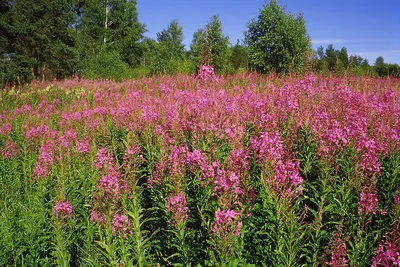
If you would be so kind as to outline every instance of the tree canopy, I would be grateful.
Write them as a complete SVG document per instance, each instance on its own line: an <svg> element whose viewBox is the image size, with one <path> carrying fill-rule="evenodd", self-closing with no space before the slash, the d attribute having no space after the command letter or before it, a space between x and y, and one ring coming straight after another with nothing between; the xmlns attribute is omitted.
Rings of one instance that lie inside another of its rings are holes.
<svg viewBox="0 0 400 267"><path fill-rule="evenodd" d="M231 53L230 46L229 37L224 35L222 29L222 24L218 17L219 16L212 16L211 20L205 26L194 33L192 43L190 49L190 54L198 67L204 57L204 53L210 53L211 59L211 63L217 73L228 73L233 70L230 61Z"/></svg>
<svg viewBox="0 0 400 267"><path fill-rule="evenodd" d="M292 67L296 70L300 70L305 61L306 52L309 48L309 41L302 13L295 16L285 11L275 0L271 0L270 2L263 5L257 18L250 21L248 25L248 29L245 33L245 41L248 46L249 58L250 63L261 73L267 73L273 70L279 73L289 73Z"/></svg>
<svg viewBox="0 0 400 267"><path fill-rule="evenodd" d="M146 28L138 19L137 0L16 0L12 1L0 0L0 67L1 87L29 82L34 79L48 80L76 75L88 78L108 78L119 79L158 74L194 73L200 65L213 65L217 74L228 74L248 70L254 70L265 75L272 71L283 74L313 71L329 75L337 75L350 74L400 77L400 67L396 64L386 64L382 56L377 58L374 65L370 65L367 59L349 53L345 46L338 50L331 45L318 47L314 52L310 47L310 41L302 14L293 15L280 6L276 0L271 0L262 6L257 17L249 22L243 38L232 47L228 36L224 34L222 24L218 16L212 16L205 26L195 31L188 52L185 47L183 29L177 20L173 20L153 38L144 37Z"/></svg>

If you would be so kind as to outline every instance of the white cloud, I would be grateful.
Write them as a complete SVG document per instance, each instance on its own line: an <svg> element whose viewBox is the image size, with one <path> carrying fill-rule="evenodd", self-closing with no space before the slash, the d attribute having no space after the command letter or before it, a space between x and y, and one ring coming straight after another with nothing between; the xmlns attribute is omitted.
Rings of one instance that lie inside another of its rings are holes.
<svg viewBox="0 0 400 267"><path fill-rule="evenodd" d="M319 39L315 40L312 40L312 43L315 45L327 45L332 44L343 43L350 42L350 40L334 39Z"/></svg>
<svg viewBox="0 0 400 267"><path fill-rule="evenodd" d="M374 51L354 52L349 53L349 54L358 55L368 60L370 65L374 64L376 59L380 56L382 56L384 60L385 63L398 64L400 64L400 52L399 48L394 50L388 50Z"/></svg>

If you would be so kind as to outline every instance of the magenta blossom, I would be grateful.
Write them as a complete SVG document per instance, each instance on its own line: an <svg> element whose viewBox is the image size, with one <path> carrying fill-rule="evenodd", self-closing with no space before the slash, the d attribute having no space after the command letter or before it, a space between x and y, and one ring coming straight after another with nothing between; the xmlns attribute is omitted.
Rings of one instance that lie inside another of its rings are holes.
<svg viewBox="0 0 400 267"><path fill-rule="evenodd" d="M390 237L389 235L385 235L383 240L380 241L375 251L375 255L372 258L372 267L383 267L400 266L400 238L396 237Z"/></svg>
<svg viewBox="0 0 400 267"><path fill-rule="evenodd" d="M210 80L217 80L217 78L214 71L214 67L213 66L201 65L198 71L198 75L199 79L203 81Z"/></svg>
<svg viewBox="0 0 400 267"><path fill-rule="evenodd" d="M218 234L222 236L223 239L227 239L226 238L229 233L233 233L234 235L239 236L240 234L240 229L242 225L239 217L240 215L241 214L233 210L221 210L219 207L215 213L215 221L212 225L213 232Z"/></svg>
<svg viewBox="0 0 400 267"><path fill-rule="evenodd" d="M69 203L68 201L63 202L59 201L61 202L57 202L53 209L53 215L59 219L63 220L64 219L70 217L72 214L72 207Z"/></svg>
<svg viewBox="0 0 400 267"><path fill-rule="evenodd" d="M12 158L16 157L19 153L19 151L15 142L9 140L5 143L4 148L1 153L1 154L3 158Z"/></svg>
<svg viewBox="0 0 400 267"><path fill-rule="evenodd" d="M359 213L365 215L372 214L376 214L376 207L378 202L378 198L376 193L372 191L368 188L365 188L360 194L360 199L358 203L358 209Z"/></svg>
<svg viewBox="0 0 400 267"><path fill-rule="evenodd" d="M95 210L91 210L90 219L91 222L94 223L96 222L100 224L104 224L105 219L104 215L99 215Z"/></svg>
<svg viewBox="0 0 400 267"><path fill-rule="evenodd" d="M81 141L77 141L76 146L76 151L80 154L86 154L90 152L90 145L88 140L79 140Z"/></svg>
<svg viewBox="0 0 400 267"><path fill-rule="evenodd" d="M186 221L188 220L188 209L185 195L183 194L179 194L174 196L170 195L167 199L166 210L171 216L173 221L172 223L173 225L179 222Z"/></svg>
<svg viewBox="0 0 400 267"><path fill-rule="evenodd" d="M115 237L118 233L123 233L123 234L127 233L128 234L132 234L132 232L129 228L131 224L127 216L123 215L116 214L113 216L112 223L112 233Z"/></svg>

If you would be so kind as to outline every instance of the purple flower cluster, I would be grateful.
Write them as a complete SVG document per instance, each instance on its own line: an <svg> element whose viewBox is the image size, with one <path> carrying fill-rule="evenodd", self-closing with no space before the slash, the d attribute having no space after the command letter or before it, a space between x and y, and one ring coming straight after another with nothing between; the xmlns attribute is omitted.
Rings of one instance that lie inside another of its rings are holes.
<svg viewBox="0 0 400 267"><path fill-rule="evenodd" d="M379 151L379 147L378 147L375 139L362 139L357 143L356 148L358 151L362 152L362 155L361 160L359 164L364 173L370 176L372 176L376 174L379 175L380 173L380 163L378 158L377 155Z"/></svg>
<svg viewBox="0 0 400 267"><path fill-rule="evenodd" d="M227 165L228 169L237 172L239 176L246 176L249 170L249 165L248 156L245 149L243 148L239 148L235 150L232 150L228 156L227 161Z"/></svg>
<svg viewBox="0 0 400 267"><path fill-rule="evenodd" d="M281 159L283 152L283 146L278 131L275 131L270 134L266 132L261 133L260 138L250 137L250 148L255 152L256 158L258 162L262 163L269 160L274 161Z"/></svg>
<svg viewBox="0 0 400 267"><path fill-rule="evenodd" d="M58 144L62 147L64 148L68 148L71 142L72 142L76 141L77 137L77 133L69 129L64 132L64 135L60 136L58 140Z"/></svg>
<svg viewBox="0 0 400 267"><path fill-rule="evenodd" d="M92 166L98 170L102 174L95 191L93 194L93 206L90 218L91 222L101 224L99 225L104 225L106 218L110 217L112 213L118 212L122 208L121 197L129 192L130 188L128 182L122 178L123 176L119 167L114 161L112 153L105 148L100 148L97 153L96 157L92 163ZM130 232L120 225L124 225L125 216L115 215L113 219L114 228L113 233L122 230L122 232ZM126 224L130 223L128 220Z"/></svg>
<svg viewBox="0 0 400 267"><path fill-rule="evenodd" d="M99 183L97 187L100 191L102 195L103 198L113 199L114 198L118 198L120 194L120 187L118 179L118 177L114 175L110 175L109 174L102 176L99 181Z"/></svg>
<svg viewBox="0 0 400 267"><path fill-rule="evenodd" d="M40 146L39 150L39 154L38 161L37 161L31 174L33 181L40 178L45 178L47 177L49 173L49 169L54 162L53 155L54 144L52 140L48 140L50 141L45 142Z"/></svg>
<svg viewBox="0 0 400 267"><path fill-rule="evenodd" d="M235 194L235 200L239 196L243 194L243 191L240 186L239 176L234 172L232 171L227 173L223 170L218 170L218 174L216 176L214 180L215 185L213 190L213 194L216 195L225 193L230 192Z"/></svg>
<svg viewBox="0 0 400 267"><path fill-rule="evenodd" d="M118 214L115 214L112 219L112 233L115 237L118 234L123 234L121 235L130 234L128 235L132 234L132 230L131 230L128 228L132 225L131 224L127 216Z"/></svg>
<svg viewBox="0 0 400 267"><path fill-rule="evenodd" d="M88 154L90 151L90 147L89 140L80 140L76 142L76 152L80 154Z"/></svg>
<svg viewBox="0 0 400 267"><path fill-rule="evenodd" d="M126 148L124 154L123 160L124 164L129 161L130 157L137 155L140 159L141 161L144 160L143 157L143 155L139 154L141 151L140 147L136 145L132 148Z"/></svg>
<svg viewBox="0 0 400 267"><path fill-rule="evenodd" d="M325 262L326 265L336 267L344 267L348 266L348 265L346 257L347 255L346 244L343 240L339 239L337 241L336 239L332 245L332 248L328 250L325 250L325 254L326 253L330 254L330 259L326 261Z"/></svg>
<svg viewBox="0 0 400 267"><path fill-rule="evenodd" d="M64 219L70 217L72 214L72 207L69 203L68 201L60 202L62 201L58 202L57 202L53 209L53 215L59 219L63 220Z"/></svg>
<svg viewBox="0 0 400 267"><path fill-rule="evenodd" d="M342 237L343 225L339 223L337 230L333 233L329 246L324 252L323 257L328 259L324 261L325 264L329 266L338 267L343 267L348 266L347 259L346 260L347 255L346 242Z"/></svg>
<svg viewBox="0 0 400 267"><path fill-rule="evenodd" d="M375 190L372 189L368 187L365 187L360 194L360 199L358 203L358 209L359 213L366 216L366 215L371 214L376 214L376 209L378 201L378 197L375 191Z"/></svg>
<svg viewBox="0 0 400 267"><path fill-rule="evenodd" d="M299 169L300 165L299 161L293 161L284 162L280 159L275 166L275 172L274 179L272 183L275 188L277 192L285 192L285 196L290 197L302 194L303 187L302 186L303 180L299 173Z"/></svg>
<svg viewBox="0 0 400 267"><path fill-rule="evenodd" d="M35 127L31 127L25 131L25 137L27 140L31 140L36 139L41 137L45 139L49 139L56 140L58 136L58 132L50 129L50 128L45 124Z"/></svg>
<svg viewBox="0 0 400 267"><path fill-rule="evenodd" d="M12 129L11 124L7 123L4 124L4 125L0 127L0 135L6 136L7 135L11 132Z"/></svg>
<svg viewBox="0 0 400 267"><path fill-rule="evenodd" d="M372 258L372 262L371 266L374 267L385 267L400 266L400 239L399 237L395 238L390 238L390 237L386 235L384 239L379 242L378 246L375 251L375 255Z"/></svg>
<svg viewBox="0 0 400 267"><path fill-rule="evenodd" d="M175 225L181 222L187 221L188 219L188 209L185 195L181 193L181 194L174 195L170 195L167 199L166 210L170 215L172 219L172 224Z"/></svg>
<svg viewBox="0 0 400 267"><path fill-rule="evenodd" d="M105 219L104 215L99 215L95 210L91 210L90 219L91 222L94 223L104 224L105 220Z"/></svg>
<svg viewBox="0 0 400 267"><path fill-rule="evenodd" d="M177 147L172 147L170 154L168 156L168 160L169 164L168 168L170 173L170 177L178 176L182 176L184 171L183 168L185 165L185 158L188 152L188 148L184 146L181 146Z"/></svg>
<svg viewBox="0 0 400 267"><path fill-rule="evenodd" d="M8 140L5 144L3 149L1 153L3 159L4 158L13 158L19 155L19 151L14 141Z"/></svg>
<svg viewBox="0 0 400 267"><path fill-rule="evenodd" d="M102 169L104 165L110 164L113 160L113 154L106 149L108 148L100 148L97 153L96 157L92 163L92 166L96 168L98 170Z"/></svg>
<svg viewBox="0 0 400 267"><path fill-rule="evenodd" d="M221 237L225 240L226 240L227 236L232 233L237 236L241 235L240 234L241 223L240 220L240 213L230 209L231 210L221 210L219 207L215 213L215 221L212 225L213 232L220 236Z"/></svg>
<svg viewBox="0 0 400 267"><path fill-rule="evenodd" d="M198 71L198 75L199 79L203 81L210 80L217 80L217 78L214 71L214 67L213 66L201 65Z"/></svg>

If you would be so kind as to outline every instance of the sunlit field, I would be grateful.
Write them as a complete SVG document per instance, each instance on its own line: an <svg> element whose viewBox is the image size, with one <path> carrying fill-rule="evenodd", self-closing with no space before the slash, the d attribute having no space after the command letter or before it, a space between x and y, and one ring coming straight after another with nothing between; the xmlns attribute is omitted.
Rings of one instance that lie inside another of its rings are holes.
<svg viewBox="0 0 400 267"><path fill-rule="evenodd" d="M71 79L46 83L34 82L25 87L7 89L0 92L0 266L400 266L400 80L367 78L326 78L314 75L284 78L249 74L220 77L205 68L198 76L177 75L121 81Z"/></svg>

